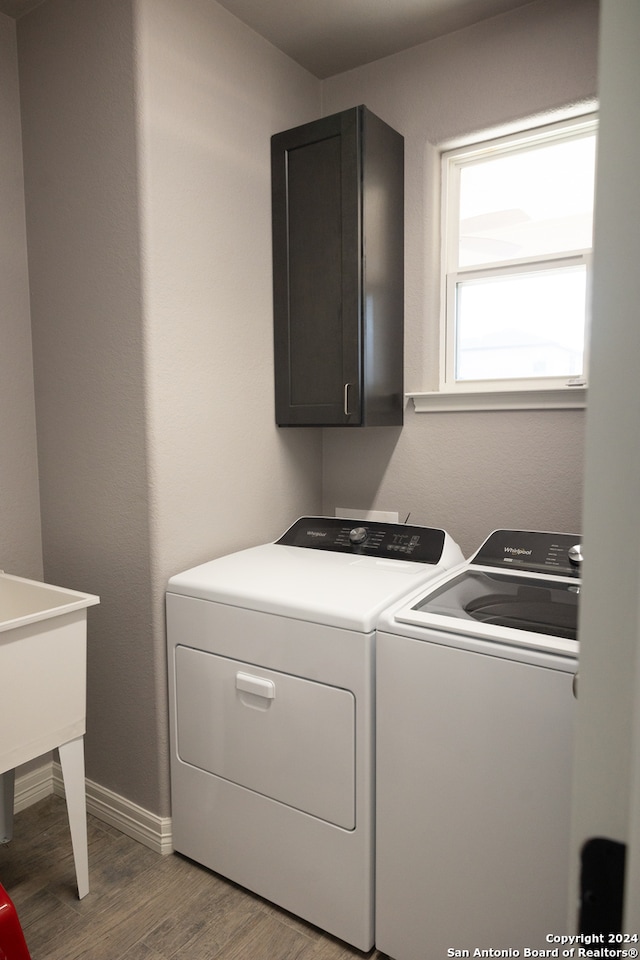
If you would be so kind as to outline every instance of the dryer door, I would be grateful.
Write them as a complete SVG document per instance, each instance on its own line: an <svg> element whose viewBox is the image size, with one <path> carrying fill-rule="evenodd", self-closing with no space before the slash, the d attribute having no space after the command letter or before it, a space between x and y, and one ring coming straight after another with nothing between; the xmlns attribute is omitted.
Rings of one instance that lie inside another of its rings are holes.
<svg viewBox="0 0 640 960"><path fill-rule="evenodd" d="M176 698L178 753L180 760L265 796L349 830L355 828L355 697L349 691L179 645L176 649Z"/></svg>

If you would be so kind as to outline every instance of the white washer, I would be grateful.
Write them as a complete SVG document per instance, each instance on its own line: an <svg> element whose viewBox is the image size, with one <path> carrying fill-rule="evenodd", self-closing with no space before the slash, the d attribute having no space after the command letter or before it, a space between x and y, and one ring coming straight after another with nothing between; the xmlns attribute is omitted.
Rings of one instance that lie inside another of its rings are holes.
<svg viewBox="0 0 640 960"><path fill-rule="evenodd" d="M388 611L380 618L377 645L376 947L397 960L473 956L474 950L549 949L545 935L566 933L568 910L569 832L574 699L572 685L577 668L578 645L576 637L581 556L575 535L521 531L496 531L467 563Z"/></svg>
<svg viewBox="0 0 640 960"><path fill-rule="evenodd" d="M258 546L204 564L170 579L166 602L167 610L173 840L175 849L364 951L373 946L374 712L375 628L382 609L463 559L460 549L443 530L331 518L301 518L275 543Z"/></svg>

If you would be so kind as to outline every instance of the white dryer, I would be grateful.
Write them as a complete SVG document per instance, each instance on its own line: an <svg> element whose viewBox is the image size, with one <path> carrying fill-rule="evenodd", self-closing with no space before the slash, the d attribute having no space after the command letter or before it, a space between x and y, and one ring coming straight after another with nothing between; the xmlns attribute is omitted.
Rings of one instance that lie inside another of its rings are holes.
<svg viewBox="0 0 640 960"><path fill-rule="evenodd" d="M426 957L471 956L478 950L508 951L498 955L524 956L524 949L547 950L546 934L565 934L568 918L569 834L574 701L572 689L578 658L577 624L581 553L576 535L504 530L494 532L470 560L386 612L380 619L377 644L376 947L397 960L422 960Z"/></svg>
<svg viewBox="0 0 640 960"><path fill-rule="evenodd" d="M166 600L168 645L173 845L178 851L364 951L373 945L374 851L374 711L375 627L384 608L464 559L458 547L444 531L423 527L329 518L301 518L276 543L261 545L204 564L170 579Z"/></svg>

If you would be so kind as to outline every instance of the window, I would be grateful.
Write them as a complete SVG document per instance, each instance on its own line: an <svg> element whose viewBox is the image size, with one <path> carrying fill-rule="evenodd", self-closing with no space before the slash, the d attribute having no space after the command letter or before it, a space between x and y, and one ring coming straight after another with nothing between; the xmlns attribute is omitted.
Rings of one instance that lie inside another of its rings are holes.
<svg viewBox="0 0 640 960"><path fill-rule="evenodd" d="M565 389L586 384L590 274L591 263L597 120L593 116L447 152L442 157L443 189L443 357L441 363L441 392Z"/></svg>

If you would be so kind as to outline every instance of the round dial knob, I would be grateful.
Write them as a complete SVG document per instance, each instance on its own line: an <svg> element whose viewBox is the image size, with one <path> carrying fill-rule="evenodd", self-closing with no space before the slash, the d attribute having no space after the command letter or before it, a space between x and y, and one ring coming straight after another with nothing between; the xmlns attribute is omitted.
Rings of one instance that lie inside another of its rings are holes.
<svg viewBox="0 0 640 960"><path fill-rule="evenodd" d="M355 528L351 529L349 536L351 543L356 544L361 544L365 542L369 533L365 527L360 526Z"/></svg>
<svg viewBox="0 0 640 960"><path fill-rule="evenodd" d="M575 565L579 565L583 562L582 545L580 544L576 544L569 549L568 553L569 561Z"/></svg>

